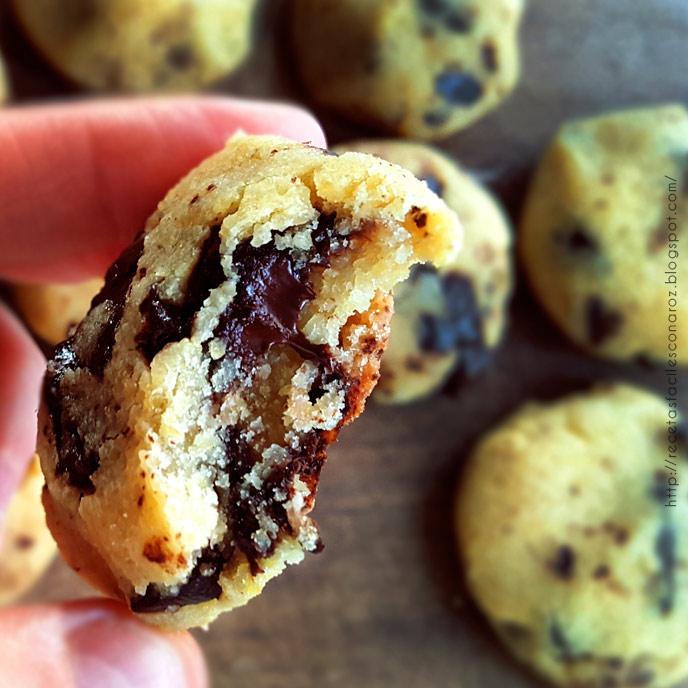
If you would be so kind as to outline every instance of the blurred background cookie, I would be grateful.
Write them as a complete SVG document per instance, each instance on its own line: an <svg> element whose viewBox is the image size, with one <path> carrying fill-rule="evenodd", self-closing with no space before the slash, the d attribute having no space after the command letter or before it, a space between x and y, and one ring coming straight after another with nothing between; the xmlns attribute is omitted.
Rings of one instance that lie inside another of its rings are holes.
<svg viewBox="0 0 688 688"><path fill-rule="evenodd" d="M429 266L416 266L407 281L398 285L394 291L395 310L389 342L381 367L381 377L373 397L382 403L402 403L420 399L439 389L452 374L457 382L476 374L488 364L492 352L500 343L507 321L506 311L512 287L511 233L504 214L495 198L453 162L434 148L422 144L381 140L377 141L356 141L336 148L340 151L354 150L373 154L404 167L423 180L458 214L464 229L464 242L458 257L439 270Z"/></svg>
<svg viewBox="0 0 688 688"><path fill-rule="evenodd" d="M678 298L676 292L688 284L688 260L678 260L678 250L688 222L688 116L683 106L664 106L611 113L591 119L570 122L562 127L543 158L530 189L520 227L520 250L532 287L547 312L571 339L594 354L621 360L637 358L667 361L669 324L679 340L688 340L688 300ZM688 346L676 349L678 362L688 363Z"/></svg>
<svg viewBox="0 0 688 688"><path fill-rule="evenodd" d="M547 405L527 404L479 443L468 464L457 501L456 524L468 588L502 640L517 657L558 685L602 687L669 686L688 676L688 512L688 484L672 487L673 469L688 466L688 439L675 416L668 415L666 401L648 392L625 385L606 386Z"/></svg>
<svg viewBox="0 0 688 688"><path fill-rule="evenodd" d="M251 19L256 0L88 0L14 0L14 8L28 36L51 63L71 79L93 89L119 91L164 91L197 89L228 74L239 65L248 52L251 38Z"/></svg>
<svg viewBox="0 0 688 688"><path fill-rule="evenodd" d="M90 308L91 301L103 285L102 277L83 282L71 284L23 284L10 287L11 298L17 311L31 331L52 347L66 338L69 330L80 322Z"/></svg>
<svg viewBox="0 0 688 688"><path fill-rule="evenodd" d="M5 64L2 55L0 55L0 104L4 102L8 99L9 95L9 84Z"/></svg>
<svg viewBox="0 0 688 688"><path fill-rule="evenodd" d="M56 545L46 525L45 515L41 502L42 487L44 482L37 455L33 459L20 487L13 497L5 517L4 529L0 535L0 605L10 603L33 585L43 573L51 562L56 551Z"/></svg>
<svg viewBox="0 0 688 688"><path fill-rule="evenodd" d="M513 89L519 77L520 61L517 34L524 7L523 0L342 0L333 3L319 0L294 0L292 29L295 54L303 81L314 99L323 105L336 109L353 119L366 121L405 136L428 139L445 137L467 126L501 103Z"/></svg>

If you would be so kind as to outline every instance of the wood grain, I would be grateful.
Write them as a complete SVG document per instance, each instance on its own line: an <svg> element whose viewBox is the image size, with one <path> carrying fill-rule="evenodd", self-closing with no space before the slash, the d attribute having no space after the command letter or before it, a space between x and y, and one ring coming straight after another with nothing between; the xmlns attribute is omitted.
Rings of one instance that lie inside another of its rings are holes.
<svg viewBox="0 0 688 688"><path fill-rule="evenodd" d="M658 371L607 363L582 355L558 333L532 299L520 274L507 339L488 372L464 387L456 398L443 397L401 408L370 407L357 423L343 432L323 473L316 514L327 549L273 581L261 597L215 623L209 631L196 634L207 653L216 686L237 688L338 687L526 688L541 684L514 664L498 645L464 594L453 544L450 515L454 486L467 452L476 438L526 399L550 399L602 379L625 379L662 391L663 375ZM516 218L533 164L556 128L567 119L620 107L686 99L686 65L688 61L688 4L683 0L531 0L522 33L524 75L518 90L504 106L468 130L442 142L441 147L489 181ZM255 54L240 72L220 86L219 91L253 97L304 100L292 77L283 28L284 0L263 3ZM9 59L17 100L24 101L77 93L32 52L14 24L4 1L0 4L0 45ZM60 599L90 594L86 586L58 562L29 599ZM320 113L332 143L375 133L352 126L329 113ZM684 407L688 407L688 378L683 372Z"/></svg>

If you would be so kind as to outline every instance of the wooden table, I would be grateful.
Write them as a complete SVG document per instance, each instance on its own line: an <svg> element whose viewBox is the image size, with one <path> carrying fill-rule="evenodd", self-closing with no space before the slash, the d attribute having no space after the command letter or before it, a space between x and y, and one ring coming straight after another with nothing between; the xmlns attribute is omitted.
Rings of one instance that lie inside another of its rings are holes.
<svg viewBox="0 0 688 688"><path fill-rule="evenodd" d="M464 458L475 439L526 399L550 399L602 379L625 379L662 391L661 372L595 360L579 352L559 334L534 302L520 274L507 339L488 372L465 386L456 398L443 397L401 408L370 407L354 427L346 429L332 451L322 478L316 515L327 549L272 581L262 596L216 622L208 632L195 633L208 655L215 685L235 688L398 687L403 688L523 688L541 685L503 652L465 595L455 555L450 514L454 486ZM524 76L515 94L500 110L440 145L468 167L482 172L516 218L532 165L559 124L567 119L623 106L687 100L688 2L680 0L531 0L522 33ZM260 37L252 57L242 70L219 88L223 91L253 97L302 100L302 94L289 78L289 62L282 32L283 0L268 0L262 8ZM0 4L0 45L9 59L17 101L76 93L33 54L17 30L3 0ZM58 561L29 599L58 599L89 594L89 589ZM320 113L332 143L374 133L354 127L326 113ZM683 372L684 408L688 408L688 376Z"/></svg>

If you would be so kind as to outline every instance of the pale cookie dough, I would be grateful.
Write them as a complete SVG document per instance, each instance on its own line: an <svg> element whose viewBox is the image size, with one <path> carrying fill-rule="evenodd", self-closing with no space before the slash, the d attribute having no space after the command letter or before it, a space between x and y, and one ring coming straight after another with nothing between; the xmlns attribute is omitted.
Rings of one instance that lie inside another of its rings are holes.
<svg viewBox="0 0 688 688"><path fill-rule="evenodd" d="M406 168L438 194L459 217L464 231L464 245L456 258L438 269L430 265L415 266L408 281L398 284L394 292L395 311L388 345L381 367L381 378L374 392L374 400L384 403L403 403L418 400L436 391L451 378L451 386L456 389L462 381L477 374L489 364L492 354L501 341L507 322L507 307L513 283L513 271L511 253L511 232L504 214L495 198L451 160L427 145L398 141L357 141L340 146L336 150L355 150L375 155Z"/></svg>
<svg viewBox="0 0 688 688"><path fill-rule="evenodd" d="M540 164L529 193L520 226L520 251L533 289L548 314L569 337L592 354L620 360L688 363L688 298L680 298L688 283L688 260L678 254L688 235L688 115L684 107L674 105L618 112L590 119L570 122L560 129Z"/></svg>
<svg viewBox="0 0 688 688"><path fill-rule="evenodd" d="M0 605L9 604L34 585L50 564L56 552L55 542L46 524L45 513L41 504L41 495L44 481L37 455L35 456L18 490L13 496L4 518L4 526L0 534Z"/></svg>
<svg viewBox="0 0 688 688"><path fill-rule="evenodd" d="M13 304L25 323L32 332L46 343L53 346L65 339L72 328L76 326L89 310L91 301L103 286L103 279L98 278L72 284L13 284L10 289Z"/></svg>
<svg viewBox="0 0 688 688"><path fill-rule="evenodd" d="M200 165L166 196L142 233L109 270L104 288L72 338L59 346L49 365L39 417L39 451L48 486L45 503L51 528L67 561L104 592L127 600L133 611L149 622L176 629L208 624L221 612L243 604L260 592L267 581L321 546L316 524L309 518L326 449L344 425L359 414L377 379L392 312L391 291L417 261L445 262L453 257L461 237L456 216L427 186L391 163L360 154L333 155L324 150L274 137L242 137Z"/></svg>
<svg viewBox="0 0 688 688"><path fill-rule="evenodd" d="M569 688L666 688L688 678L688 462L688 430L675 409L659 396L627 385L608 385L549 404L527 404L481 441L469 461L457 498L456 525L467 585L499 637L518 659L555 684Z"/></svg>
<svg viewBox="0 0 688 688"><path fill-rule="evenodd" d="M468 126L498 106L514 89L520 73L518 31L524 8L524 0L338 0L332 3L321 0L296 0L292 3L294 52L304 84L315 100L356 120L372 123L388 131L413 138L430 139L442 138Z"/></svg>
<svg viewBox="0 0 688 688"><path fill-rule="evenodd" d="M242 62L250 47L252 17L257 0L107 0L13 0L15 11L28 36L51 63L71 79L93 89L115 91L177 91L198 89L228 75Z"/></svg>

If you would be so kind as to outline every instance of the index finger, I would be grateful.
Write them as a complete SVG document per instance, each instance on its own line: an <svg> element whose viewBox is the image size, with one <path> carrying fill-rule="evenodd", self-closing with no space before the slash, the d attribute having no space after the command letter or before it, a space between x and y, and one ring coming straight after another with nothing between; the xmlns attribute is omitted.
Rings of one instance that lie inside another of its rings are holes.
<svg viewBox="0 0 688 688"><path fill-rule="evenodd" d="M102 274L122 247L131 241L169 188L204 158L221 148L229 137L239 130L252 134L271 133L324 147L325 138L316 120L305 111L292 106L210 97L180 97L137 100L120 99L6 109L0 115L0 278L35 282L76 281Z"/></svg>

